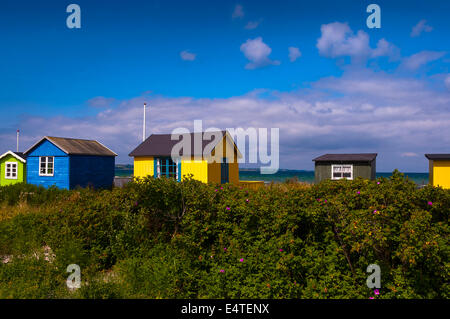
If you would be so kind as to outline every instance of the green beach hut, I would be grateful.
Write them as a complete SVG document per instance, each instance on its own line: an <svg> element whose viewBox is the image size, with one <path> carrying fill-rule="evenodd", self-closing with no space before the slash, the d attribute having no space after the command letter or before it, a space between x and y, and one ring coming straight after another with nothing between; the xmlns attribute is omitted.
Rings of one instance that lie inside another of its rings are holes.
<svg viewBox="0 0 450 319"><path fill-rule="evenodd" d="M0 156L0 186L4 186L13 184L17 183L26 182L26 156L23 155L23 153L17 152L8 151Z"/></svg>

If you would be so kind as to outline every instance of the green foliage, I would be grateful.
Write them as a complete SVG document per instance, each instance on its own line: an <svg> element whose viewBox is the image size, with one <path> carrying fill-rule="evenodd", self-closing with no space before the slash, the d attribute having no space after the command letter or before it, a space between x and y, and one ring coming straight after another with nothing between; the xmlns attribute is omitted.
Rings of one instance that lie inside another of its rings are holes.
<svg viewBox="0 0 450 319"><path fill-rule="evenodd" d="M0 263L0 298L31 298L38 299L61 298L66 294L66 290L64 286L64 279L60 271L42 258L37 258L33 256L22 257L14 258L12 262L6 264Z"/></svg>
<svg viewBox="0 0 450 319"><path fill-rule="evenodd" d="M326 181L310 187L291 181L254 190L234 186L205 184L189 179L179 183L170 179L140 178L122 188L102 191L85 190L67 191L34 189L36 196L30 206L42 204L41 208L0 221L0 255L14 255L13 261L0 265L0 297L31 298L69 297L76 298L370 298L449 298L449 236L450 191L429 186L419 189L395 170L392 176L374 181L359 179L352 181ZM66 266L72 263L80 265L82 273L82 288L72 292L65 288ZM0 187L0 203L18 205L21 201L14 196L30 190L27 185ZM380 264L382 285L379 296L366 286L368 264ZM47 244L56 256L51 262L40 259L36 261L30 256ZM38 275L22 275L28 267Z"/></svg>
<svg viewBox="0 0 450 319"><path fill-rule="evenodd" d="M38 186L30 184L22 183L17 183L19 184L14 184L0 187L0 203L6 203L9 205L15 205L21 202L26 202L29 204L37 206L60 200L64 198L69 194L69 190L58 189L55 185L47 189L42 186Z"/></svg>

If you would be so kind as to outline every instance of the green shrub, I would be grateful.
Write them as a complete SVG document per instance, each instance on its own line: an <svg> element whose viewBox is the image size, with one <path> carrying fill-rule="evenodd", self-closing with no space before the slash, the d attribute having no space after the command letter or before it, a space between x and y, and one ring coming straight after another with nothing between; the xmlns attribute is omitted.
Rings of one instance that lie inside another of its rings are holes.
<svg viewBox="0 0 450 319"><path fill-rule="evenodd" d="M65 274L49 263L42 258L37 259L35 256L23 256L15 258L7 264L0 263L0 298L33 298L38 299L61 298L66 294L65 285Z"/></svg>
<svg viewBox="0 0 450 319"><path fill-rule="evenodd" d="M37 195L31 205L43 204L37 211L22 213L0 222L0 254L28 255L46 245L50 246L56 256L52 263L42 263L37 269L43 285L42 292L29 290L21 295L19 287L11 294L3 293L2 297L29 296L44 298L64 295L74 298L368 298L376 295L366 286L367 266L375 263L381 267L381 290L377 298L449 298L449 235L450 191L429 186L419 189L396 170L391 177L372 181L360 179L353 180L327 181L309 187L295 183L274 184L257 190L248 190L232 185L211 185L188 179L180 183L167 178L155 179L150 177L136 180L123 188L103 191L83 190L67 191L34 189ZM81 265L83 288L69 293L58 284L67 274L64 268L71 263ZM32 287L36 280L26 276L21 279L12 269L23 267L15 262L2 267L1 279L11 285ZM18 204L20 200L11 195L23 193L30 186L20 185L0 193L0 201ZM105 280L105 273L114 274L113 279ZM2 293L7 284L0 284Z"/></svg>

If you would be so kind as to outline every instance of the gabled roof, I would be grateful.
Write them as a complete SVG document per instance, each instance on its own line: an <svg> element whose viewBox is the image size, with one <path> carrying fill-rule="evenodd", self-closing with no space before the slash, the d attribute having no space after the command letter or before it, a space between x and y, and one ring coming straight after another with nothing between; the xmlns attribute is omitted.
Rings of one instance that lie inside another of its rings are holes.
<svg viewBox="0 0 450 319"><path fill-rule="evenodd" d="M320 162L341 162L345 161L364 162L369 162L373 161L376 157L378 153L360 153L356 154L326 154L313 159L313 161Z"/></svg>
<svg viewBox="0 0 450 319"><path fill-rule="evenodd" d="M26 156L23 154L25 153L17 152L8 151L1 155L0 154L0 159L8 155L10 155L14 157L18 160L22 162L22 163L26 163Z"/></svg>
<svg viewBox="0 0 450 319"><path fill-rule="evenodd" d="M171 156L172 148L181 141L187 139L191 141L191 155L197 156L201 156L206 146L212 142L213 136L211 139L203 138L204 132L200 132L194 133L181 134L183 137L179 139L172 140L171 138L172 134L152 134L143 142L132 151L129 155L134 157L145 156ZM220 134L221 137L226 136L234 146L237 151L238 157L242 156L231 137L227 131L219 131L215 132L208 132L206 133ZM202 141L201 155L194 149L194 142L196 138ZM223 139L216 139L212 149ZM183 147L182 151L185 151Z"/></svg>
<svg viewBox="0 0 450 319"><path fill-rule="evenodd" d="M25 152L26 155L33 149L38 145L45 140L47 140L52 143L64 152L69 155L85 155L108 156L117 156L117 154L97 141L91 140L69 138L55 137L45 136L31 147Z"/></svg>
<svg viewBox="0 0 450 319"><path fill-rule="evenodd" d="M430 160L450 160L450 154L425 154L425 158L426 157Z"/></svg>

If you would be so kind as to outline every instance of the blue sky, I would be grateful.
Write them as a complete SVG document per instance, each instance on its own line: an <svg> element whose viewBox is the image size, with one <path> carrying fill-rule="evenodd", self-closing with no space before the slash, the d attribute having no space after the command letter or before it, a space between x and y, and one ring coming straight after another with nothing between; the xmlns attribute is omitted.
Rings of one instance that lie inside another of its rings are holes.
<svg viewBox="0 0 450 319"><path fill-rule="evenodd" d="M202 119L205 126L226 127L280 127L280 160L282 168L313 169L311 159L324 153L353 152L378 152L378 170L387 172L397 168L406 171L426 171L428 166L423 152L450 153L450 61L448 37L450 22L445 14L450 8L448 1L118 1L2 1L0 11L0 125L0 152L15 148L15 129L21 128L21 148L25 149L42 136L49 135L97 139L117 152L119 164L132 162L127 155L141 140L141 107L144 100L150 104L148 132L170 133L173 128L182 126L192 129L193 119ZM381 8L381 29L369 29L366 25L366 6L376 2ZM81 6L81 29L68 29L66 8L71 2Z"/></svg>

